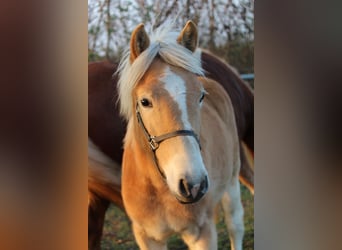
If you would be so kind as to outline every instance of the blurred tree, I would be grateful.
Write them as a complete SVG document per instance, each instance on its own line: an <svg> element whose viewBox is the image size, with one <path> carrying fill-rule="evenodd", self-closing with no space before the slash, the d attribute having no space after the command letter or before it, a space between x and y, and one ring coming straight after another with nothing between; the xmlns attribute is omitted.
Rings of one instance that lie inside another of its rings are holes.
<svg viewBox="0 0 342 250"><path fill-rule="evenodd" d="M158 26L168 18L174 18L177 26L181 28L190 19L194 21L198 26L199 30L199 43L201 47L208 49L234 66L242 73L249 73L253 72L254 48L254 0L154 0L88 0L88 49L89 53L88 60L91 61L103 59L114 61L118 61L123 50L127 45L129 41L131 31L138 24L142 22L146 24L146 29L150 29Z"/></svg>

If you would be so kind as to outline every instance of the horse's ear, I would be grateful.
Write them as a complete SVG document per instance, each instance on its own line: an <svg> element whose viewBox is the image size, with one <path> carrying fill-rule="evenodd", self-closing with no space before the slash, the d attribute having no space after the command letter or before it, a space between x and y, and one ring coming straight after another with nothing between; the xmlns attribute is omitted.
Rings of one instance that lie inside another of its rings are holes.
<svg viewBox="0 0 342 250"><path fill-rule="evenodd" d="M130 59L132 63L150 44L150 41L148 36L144 28L144 24L141 23L136 27L132 33L130 43Z"/></svg>
<svg viewBox="0 0 342 250"><path fill-rule="evenodd" d="M196 25L191 21L188 21L181 32L177 39L177 42L182 45L188 49L193 52L196 50L198 42L198 33Z"/></svg>

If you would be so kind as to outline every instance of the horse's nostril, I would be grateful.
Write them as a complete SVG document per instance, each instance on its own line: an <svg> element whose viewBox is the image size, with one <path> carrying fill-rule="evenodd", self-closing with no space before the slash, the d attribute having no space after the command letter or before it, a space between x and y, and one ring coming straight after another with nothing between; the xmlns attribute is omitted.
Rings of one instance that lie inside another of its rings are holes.
<svg viewBox="0 0 342 250"><path fill-rule="evenodd" d="M193 185L189 183L186 179L181 179L179 183L179 190L181 195L186 198L192 198L194 199L198 197L201 197L207 192L208 188L208 179L206 176L200 183Z"/></svg>
<svg viewBox="0 0 342 250"><path fill-rule="evenodd" d="M179 184L180 194L181 192L182 196L187 197L191 196L191 193L192 185L188 184L188 183L185 179L181 179Z"/></svg>
<svg viewBox="0 0 342 250"><path fill-rule="evenodd" d="M198 201L207 193L208 189L209 181L208 183L208 178L206 175L206 177L202 179L202 181L196 184L193 184L189 183L187 179L180 179L179 183L179 187L178 194L176 197L181 203L193 203Z"/></svg>
<svg viewBox="0 0 342 250"><path fill-rule="evenodd" d="M206 175L205 179L201 182L200 189L200 191L204 194L207 192L208 188L208 178Z"/></svg>

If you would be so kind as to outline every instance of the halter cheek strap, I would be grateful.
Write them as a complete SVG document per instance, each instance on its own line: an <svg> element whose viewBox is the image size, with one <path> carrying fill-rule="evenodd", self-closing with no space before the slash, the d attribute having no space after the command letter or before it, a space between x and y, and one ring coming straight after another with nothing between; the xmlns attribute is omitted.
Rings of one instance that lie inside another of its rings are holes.
<svg viewBox="0 0 342 250"><path fill-rule="evenodd" d="M178 130L171 132L158 136L156 136L150 135L143 122L141 115L139 111L139 106L137 102L136 107L136 113L138 122L142 128L145 135L149 143L151 150L153 153L153 158L156 166L159 172L164 179L166 179L166 177L159 165L158 162L155 151L159 148L159 144L163 141L174 137L181 136L193 136L196 140L201 150L201 148L200 141L196 133L192 130Z"/></svg>

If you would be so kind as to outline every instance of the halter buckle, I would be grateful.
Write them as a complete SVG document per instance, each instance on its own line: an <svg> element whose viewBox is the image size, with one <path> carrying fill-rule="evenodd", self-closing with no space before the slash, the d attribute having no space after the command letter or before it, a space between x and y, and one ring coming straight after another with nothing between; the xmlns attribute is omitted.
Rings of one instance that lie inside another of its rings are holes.
<svg viewBox="0 0 342 250"><path fill-rule="evenodd" d="M158 142L155 141L155 136L151 136L149 142L151 148L154 152L157 148L158 150L159 145Z"/></svg>

